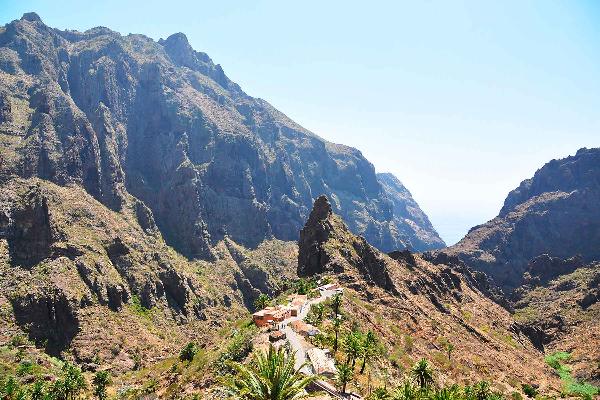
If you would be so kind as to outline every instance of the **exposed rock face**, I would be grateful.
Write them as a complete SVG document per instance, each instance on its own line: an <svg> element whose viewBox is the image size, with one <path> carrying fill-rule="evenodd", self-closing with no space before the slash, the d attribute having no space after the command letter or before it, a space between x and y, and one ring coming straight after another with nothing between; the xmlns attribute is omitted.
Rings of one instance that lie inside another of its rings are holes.
<svg viewBox="0 0 600 400"><path fill-rule="evenodd" d="M206 54L194 51L183 34L178 33L157 42L141 35L123 36L106 28L95 28L85 32L61 31L47 27L38 16L27 14L21 20L10 22L0 34L0 137L3 141L3 156L12 161L3 164L0 175L16 174L23 177L39 177L61 185L77 184L106 206L118 212L128 195L133 195L148 207L135 210L145 230L153 230L154 222L168 243L190 258L215 259L212 247L226 236L248 247L254 247L267 238L296 241L314 199L323 193L330 197L333 209L341 215L353 232L364 235L376 247L388 251L410 247L417 251L444 246L427 219L407 193L387 175L378 179L372 165L355 149L327 142L296 124L264 101L247 96Z"/></svg>
<svg viewBox="0 0 600 400"><path fill-rule="evenodd" d="M308 276L326 272L345 273L349 265L358 270L366 281L377 285L387 290L396 291L389 273L387 261L381 253L368 244L364 238L354 236L337 215L333 214L330 203L325 196L321 196L315 201L313 209L305 226L300 233L298 260L298 276Z"/></svg>
<svg viewBox="0 0 600 400"><path fill-rule="evenodd" d="M435 230L429 219L416 202L409 191L400 181L397 177L390 173L377 173L377 179L381 184L388 198L392 201L394 218L393 223L398 235L411 251L422 251L438 249L446 246Z"/></svg>
<svg viewBox="0 0 600 400"><path fill-rule="evenodd" d="M583 262L587 262L600 259L600 207L596 206L600 203L600 149L581 149L575 155L559 160L553 160L536 172L533 178L522 182L520 186L509 194L498 217L482 225L474 227L459 243L443 251L451 255L456 255L469 266L488 273L499 284L509 289L519 286L523 281L524 274L531 262L535 270L539 261L531 261L542 254L563 259L580 255ZM553 264L549 263L547 267L553 269ZM536 275L545 274L538 271Z"/></svg>

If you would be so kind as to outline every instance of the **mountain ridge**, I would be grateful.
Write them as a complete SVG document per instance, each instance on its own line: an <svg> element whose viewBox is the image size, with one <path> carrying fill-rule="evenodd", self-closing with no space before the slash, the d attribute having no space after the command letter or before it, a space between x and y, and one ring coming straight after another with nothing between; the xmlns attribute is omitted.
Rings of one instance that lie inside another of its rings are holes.
<svg viewBox="0 0 600 400"><path fill-rule="evenodd" d="M315 198L325 193L354 232L365 235L375 246L387 251L410 247L420 251L444 247L432 226L412 227L402 218L395 216L393 203L377 178L374 167L357 149L328 142L297 124L263 100L249 97L204 53L195 51L181 32L157 42L142 35L122 35L107 28L93 28L84 32L64 31L47 27L36 14L29 14L6 25L0 35L0 108L5 110L0 118L4 155L12 163L4 163L2 174L26 177L36 176L61 184L78 183L110 209L119 210L125 195L131 194L147 206L166 240L187 257L212 258L211 246L227 236L248 247L254 247L264 239L295 240Z"/></svg>

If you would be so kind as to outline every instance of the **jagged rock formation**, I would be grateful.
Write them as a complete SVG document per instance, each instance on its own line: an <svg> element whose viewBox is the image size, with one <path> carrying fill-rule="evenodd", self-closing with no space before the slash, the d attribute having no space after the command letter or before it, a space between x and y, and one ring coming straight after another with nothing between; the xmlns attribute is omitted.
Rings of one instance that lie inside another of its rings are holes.
<svg viewBox="0 0 600 400"><path fill-rule="evenodd" d="M543 254L564 259L579 255L584 263L600 259L600 210L597 206L600 202L600 149L580 149L575 156L549 162L536 172L533 178L523 181L520 186L509 194L499 215L485 224L473 228L458 244L442 251L451 255L456 255L470 267L481 270L493 277L498 284L510 290L522 284L524 274L533 259Z"/></svg>
<svg viewBox="0 0 600 400"><path fill-rule="evenodd" d="M331 205L325 196L321 196L315 201L313 209L305 226L300 233L298 267L298 276L308 276L326 272L333 272L339 274L345 272L348 261L355 268L359 270L365 280L391 291L395 290L389 272L386 260L380 252L375 249L362 237L357 237L351 233L339 217L332 212Z"/></svg>
<svg viewBox="0 0 600 400"><path fill-rule="evenodd" d="M407 251L384 254L367 243L364 239L351 233L339 216L334 214L327 198L323 196L316 200L309 218L300 235L298 254L298 276L328 276L342 284L345 291L347 317L364 329L373 329L386 342L387 348L393 350L387 356L401 371L423 356L435 360L443 380L455 380L456 374L446 364L443 343L450 341L457 349L451 364L469 366L467 380L487 379L498 382L519 381L534 381L546 387L556 387L556 382L535 346L543 346L536 336L540 332L529 326L517 323L508 311L488 298L486 294L491 287L484 274L472 272L457 259L445 256L419 255ZM528 368L514 368L519 360L527 360Z"/></svg>
<svg viewBox="0 0 600 400"><path fill-rule="evenodd" d="M410 247L420 251L444 246L416 204L393 184L388 185L389 177L377 177L373 167L356 149L327 142L301 127L264 101L246 95L206 54L192 50L184 34L178 33L158 42L141 35L122 36L102 26L83 32L53 30L32 12L0 29L0 139L3 161L0 170L2 176L38 177L62 185L77 184L110 209L119 211L130 194L143 203L136 212L141 224L148 220L149 209L165 241L190 258L214 259L212 247L226 236L247 247L255 247L264 239L296 240L314 199L321 194L328 195L335 211L341 215L352 231L363 235L378 248L388 251ZM154 229L151 223L143 229Z"/></svg>
<svg viewBox="0 0 600 400"><path fill-rule="evenodd" d="M438 249L446 246L435 230L429 219L416 202L409 191L401 182L397 177L390 173L377 173L377 179L381 184L388 198L392 201L394 218L393 220L397 235L401 238L402 242L407 244L408 249L414 251L422 251ZM385 247L390 248L393 246L386 246Z"/></svg>

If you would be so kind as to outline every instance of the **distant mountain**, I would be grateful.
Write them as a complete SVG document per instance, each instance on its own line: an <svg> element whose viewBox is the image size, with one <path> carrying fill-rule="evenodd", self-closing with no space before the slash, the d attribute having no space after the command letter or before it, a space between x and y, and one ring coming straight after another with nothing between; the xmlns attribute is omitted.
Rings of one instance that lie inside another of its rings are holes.
<svg viewBox="0 0 600 400"><path fill-rule="evenodd" d="M0 173L6 179L16 175L24 178L37 177L62 185L78 184L109 209L120 211L130 194L148 208L167 243L189 258L215 259L213 246L226 237L248 247L254 247L266 239L296 240L314 199L323 193L329 196L335 209L355 233L363 235L378 248L387 251L408 247L424 250L442 247L443 243L416 204L404 191L396 189L389 176L377 178L373 165L356 149L327 142L297 124L263 100L248 96L206 54L193 50L184 34L178 33L157 42L142 35L121 35L101 26L84 32L58 30L46 26L35 13L29 13L0 29L0 141L3 161Z"/></svg>
<svg viewBox="0 0 600 400"><path fill-rule="evenodd" d="M582 263L600 259L600 173L600 148L589 149L583 148L574 155L563 159L550 161L537 171L533 177L522 182L518 188L510 192L498 216L485 224L474 227L460 242L443 252L457 256L470 266L485 272L494 278L497 283L509 290L523 284L524 274L537 257L544 254L563 259L580 255ZM550 268L564 268L562 263L545 263ZM546 271L552 277L557 276L556 272ZM569 273L573 270L567 270L562 273Z"/></svg>
<svg viewBox="0 0 600 400"><path fill-rule="evenodd" d="M407 244L408 248L418 251L437 249L445 247L445 243L439 236L432 225L427 216L412 197L411 193L401 182L397 177L390 173L378 173L377 178L388 198L392 201L394 218L393 219L397 234L402 242ZM389 248L392 246L383 246Z"/></svg>

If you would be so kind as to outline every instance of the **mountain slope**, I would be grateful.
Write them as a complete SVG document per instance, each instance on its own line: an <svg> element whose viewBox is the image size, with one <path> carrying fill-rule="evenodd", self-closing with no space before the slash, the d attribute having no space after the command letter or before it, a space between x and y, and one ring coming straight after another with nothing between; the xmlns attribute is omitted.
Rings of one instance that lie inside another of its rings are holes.
<svg viewBox="0 0 600 400"><path fill-rule="evenodd" d="M36 344L51 355L71 358L82 365L109 366L116 372L132 369L137 356L145 363L176 353L184 343L194 339L200 341L219 340L210 333L215 329L247 314L247 308L261 292L272 294L285 288L285 283L295 276L296 249L294 245L275 241L263 243L251 253L227 239L215 246L216 262L188 261L166 245L148 213L144 229L137 223L139 203L127 197L120 213L109 210L79 187L62 187L33 177L27 180L13 179L0 185L0 343L4 344L22 331Z"/></svg>
<svg viewBox="0 0 600 400"><path fill-rule="evenodd" d="M142 35L123 36L102 26L84 32L56 30L45 25L36 14L30 13L0 29L0 139L4 161L1 172L5 176L38 177L62 185L76 183L109 208L119 211L127 195L133 195L152 211L157 226L167 242L189 258L214 258L212 246L227 236L246 247L255 247L265 239L295 240L316 196L327 193L333 205L354 232L365 235L375 246L387 251L411 246L418 250L440 247L443 242L420 239L437 236L431 225L395 224L396 199L390 200L378 180L373 167L356 149L327 142L298 125L263 100L247 96L206 54L194 51L181 32L156 42Z"/></svg>
<svg viewBox="0 0 600 400"><path fill-rule="evenodd" d="M433 227L427 216L421 209L414 199L409 191L400 181L397 177L390 173L378 173L377 178L384 190L388 198L393 202L394 224L397 230L397 235L401 238L402 242L406 243L409 249L417 251L431 250L445 247L445 243L439 236Z"/></svg>
<svg viewBox="0 0 600 400"><path fill-rule="evenodd" d="M549 162L536 172L533 178L523 181L520 186L509 194L499 215L485 224L472 228L466 236L457 244L443 251L448 254L457 256L471 267L487 273L500 285L512 290L523 282L523 276L529 264L535 257L545 254L555 257L566 258L580 255L584 262L600 259L600 208L596 205L600 204L600 149L581 149L573 156Z"/></svg>
<svg viewBox="0 0 600 400"><path fill-rule="evenodd" d="M345 289L344 296L350 300L350 321L365 330L370 328L383 338L386 348L385 359L393 365L381 365L381 375L391 373L393 378L400 378L403 372L422 357L432 360L441 377L442 382L474 382L484 378L496 383L503 393L519 391L521 383L538 383L546 394L556 389L558 381L544 363L542 354L536 349L522 328L507 311L483 294L487 283L481 274L474 273L459 264L432 263L421 256L407 251L384 254L368 244L366 240L351 233L339 216L335 215L327 199L321 196L316 201L312 212L300 236L298 259L298 276L329 276L338 281ZM444 343L451 343L457 348L450 363L445 353Z"/></svg>

